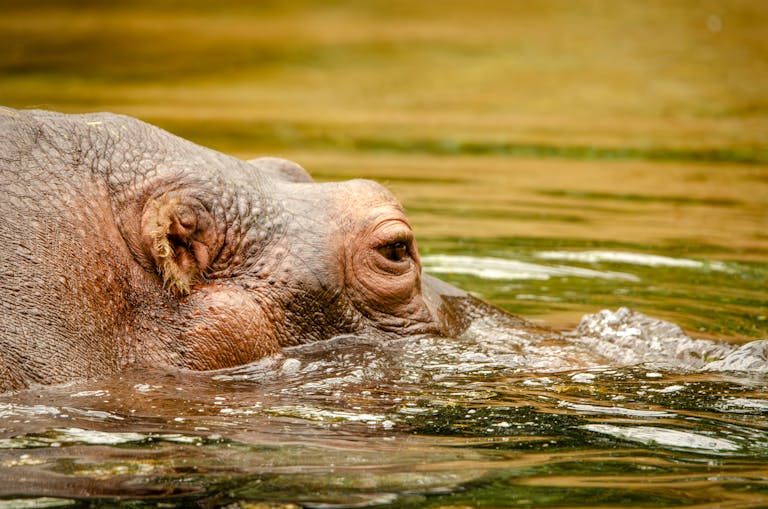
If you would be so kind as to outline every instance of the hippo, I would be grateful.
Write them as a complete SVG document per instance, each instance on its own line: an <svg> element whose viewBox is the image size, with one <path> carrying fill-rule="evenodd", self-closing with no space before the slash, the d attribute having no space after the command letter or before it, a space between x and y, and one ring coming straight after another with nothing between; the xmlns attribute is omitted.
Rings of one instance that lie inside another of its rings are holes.
<svg viewBox="0 0 768 509"><path fill-rule="evenodd" d="M44 111L0 108L0 301L0 391L106 376L132 366L159 366L191 370L217 370L250 363L287 347L347 335L386 339L417 335L453 335L466 325L454 299L467 297L464 292L422 273L416 239L402 206L382 185L366 180L317 184L302 167L286 160L268 157L244 161L195 144L131 117L106 113L70 115Z"/></svg>
<svg viewBox="0 0 768 509"><path fill-rule="evenodd" d="M335 183L316 183L301 166L281 158L267 157L246 161L200 146L136 119L108 113L76 115L0 108L0 392L87 379L97 379L147 367L188 372L230 370L319 345L387 344L396 351L402 345L430 344L458 355L485 356L514 369L564 370L601 365L669 364L684 369L765 371L768 367L768 340L750 342L739 348L720 342L689 338L677 327L625 310L588 318L572 333L560 333L510 314L423 272L413 231L400 202L380 184L360 179Z"/></svg>

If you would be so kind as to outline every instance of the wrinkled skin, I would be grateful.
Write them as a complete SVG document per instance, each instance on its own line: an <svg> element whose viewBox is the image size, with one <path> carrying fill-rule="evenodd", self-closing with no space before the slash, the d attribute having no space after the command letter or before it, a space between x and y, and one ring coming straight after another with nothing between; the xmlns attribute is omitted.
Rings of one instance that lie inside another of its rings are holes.
<svg viewBox="0 0 768 509"><path fill-rule="evenodd" d="M0 108L0 306L0 391L111 374L131 365L162 365L184 369L211 370L244 364L279 351L282 347L349 334L388 338L427 334L454 335L463 325L448 301L466 294L422 274L414 235L400 204L386 189L371 181L317 184L294 163L272 158L243 161L196 145L134 119L110 114L71 115Z"/></svg>

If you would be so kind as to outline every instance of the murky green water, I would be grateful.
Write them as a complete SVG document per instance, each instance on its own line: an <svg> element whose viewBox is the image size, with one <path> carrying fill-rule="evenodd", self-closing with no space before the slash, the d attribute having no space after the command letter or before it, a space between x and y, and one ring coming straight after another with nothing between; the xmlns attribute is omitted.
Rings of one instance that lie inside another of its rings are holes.
<svg viewBox="0 0 768 509"><path fill-rule="evenodd" d="M768 507L768 359L754 351L751 371L706 370L722 352L768 336L768 40L765 36L768 9L758 0L669 2L549 1L534 2L263 2L1 2L0 102L13 107L39 107L72 112L105 110L135 115L205 145L240 156L283 155L301 163L319 180L371 177L390 187L405 205L416 230L426 270L536 323L567 332L563 335L481 322L461 339L420 338L382 346L355 337L287 352L284 356L226 373L130 372L116 378L0 396L0 507ZM664 348L687 343L688 336L728 341L733 346L692 347L697 355L665 362ZM634 313L582 316L622 306L681 326L681 330ZM583 364L584 351L606 356Z"/></svg>

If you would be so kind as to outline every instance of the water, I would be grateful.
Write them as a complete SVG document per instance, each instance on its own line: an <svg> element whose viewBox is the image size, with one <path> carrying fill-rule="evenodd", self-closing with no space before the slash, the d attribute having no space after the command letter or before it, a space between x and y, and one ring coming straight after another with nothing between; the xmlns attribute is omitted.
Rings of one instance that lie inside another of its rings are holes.
<svg viewBox="0 0 768 509"><path fill-rule="evenodd" d="M288 349L282 355L240 368L214 373L152 371L128 372L115 379L34 390L0 398L0 489L6 498L0 507L264 507L396 507L490 506L494 507L685 506L708 507L764 507L768 502L768 432L767 364L768 343L753 343L749 361L758 361L758 368L741 372L737 347L723 343L689 340L678 327L625 309L586 317L577 332L565 335L526 326L502 316L483 318L460 338L409 338L384 344L353 337ZM619 345L631 334L631 351L648 359L641 365L612 352L605 345ZM678 357L668 355L669 344L678 345Z"/></svg>
<svg viewBox="0 0 768 509"><path fill-rule="evenodd" d="M5 105L75 111L111 110L140 117L201 143L245 158L276 154L299 161L320 181L365 177L383 182L402 200L414 225L427 271L533 323L489 314L458 338L409 338L384 345L353 337L289 350L284 355L227 372L196 373L143 370L101 380L0 395L0 507L640 507L755 508L768 506L768 406L765 343L768 338L768 109L765 98L768 11L761 2L639 2L584 1L492 2L480 10L474 2L328 2L321 7L298 1L253 4L244 2L122 3L5 2L0 23L0 99Z"/></svg>

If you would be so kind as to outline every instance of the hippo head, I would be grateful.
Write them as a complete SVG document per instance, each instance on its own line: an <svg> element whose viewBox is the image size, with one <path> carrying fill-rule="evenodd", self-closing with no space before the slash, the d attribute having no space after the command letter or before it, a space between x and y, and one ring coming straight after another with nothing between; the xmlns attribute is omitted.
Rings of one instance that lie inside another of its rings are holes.
<svg viewBox="0 0 768 509"><path fill-rule="evenodd" d="M142 346L146 355L194 369L212 369L246 363L286 346L348 334L387 337L446 332L449 325L435 291L423 288L420 260L413 231L400 203L385 188L372 181L356 180L340 183L315 183L301 167L281 159L265 158L247 162L226 158L175 140L185 148L201 153L172 158L133 179L130 187L113 179L117 213L117 222L132 256L166 299L154 311L152 340Z"/></svg>
<svg viewBox="0 0 768 509"><path fill-rule="evenodd" d="M68 115L39 111L18 111L0 108L0 213L0 287L8 290L0 293L0 389L104 375L130 365L147 363L201 370L219 369L248 363L292 345L349 335L386 339L423 334L454 334L460 322L448 301L465 293L423 275L413 231L400 203L382 186L367 180L316 184L299 165L275 157L245 161L210 150L129 117L107 114Z"/></svg>

